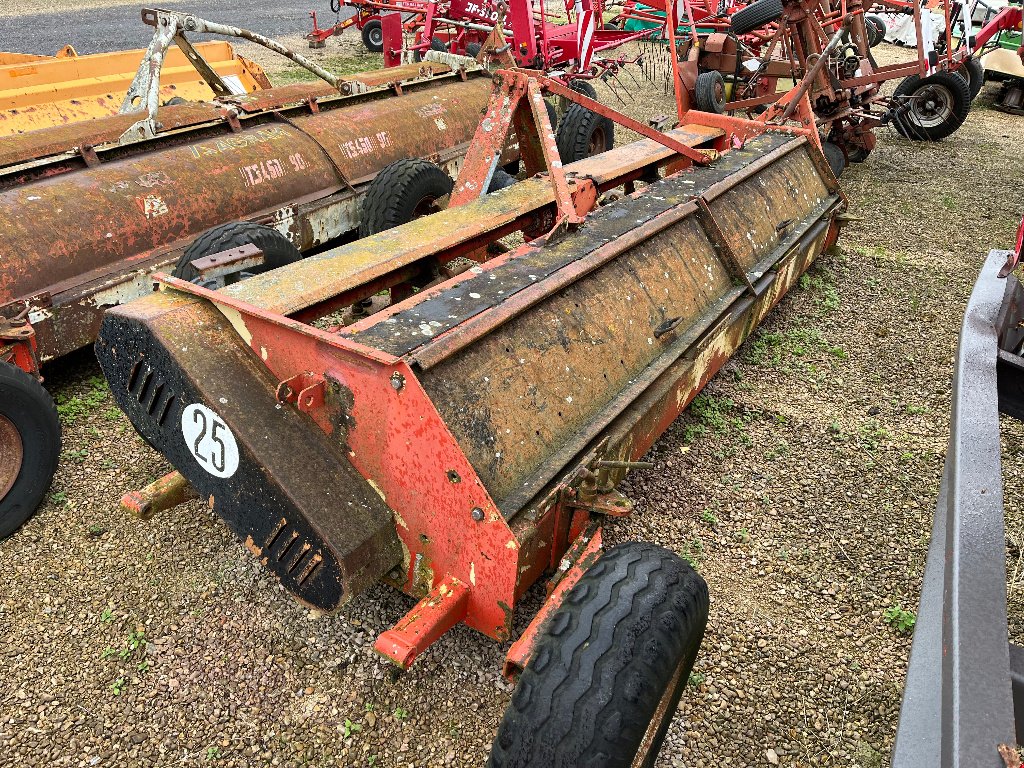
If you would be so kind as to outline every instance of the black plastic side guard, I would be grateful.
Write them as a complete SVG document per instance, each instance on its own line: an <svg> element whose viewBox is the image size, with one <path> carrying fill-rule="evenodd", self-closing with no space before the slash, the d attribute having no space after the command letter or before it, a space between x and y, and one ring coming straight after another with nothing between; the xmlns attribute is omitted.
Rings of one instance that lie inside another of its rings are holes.
<svg viewBox="0 0 1024 768"><path fill-rule="evenodd" d="M276 399L277 383L216 307L189 295L161 292L107 312L96 346L97 357L117 402L143 438L170 461L253 552L301 602L323 610L334 610L401 562L401 548L389 508L346 458L340 446L293 406Z"/></svg>

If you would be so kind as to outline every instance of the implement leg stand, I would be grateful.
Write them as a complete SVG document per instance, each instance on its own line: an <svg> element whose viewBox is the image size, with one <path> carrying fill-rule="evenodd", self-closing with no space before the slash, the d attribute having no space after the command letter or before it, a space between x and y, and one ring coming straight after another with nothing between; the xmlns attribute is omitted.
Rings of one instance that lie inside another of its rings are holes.
<svg viewBox="0 0 1024 768"><path fill-rule="evenodd" d="M197 493L181 474L175 471L168 474L140 490L129 492L121 498L121 508L142 520L149 520L156 514L199 497Z"/></svg>
<svg viewBox="0 0 1024 768"><path fill-rule="evenodd" d="M436 586L392 629L382 633L373 647L381 655L397 664L401 669L407 669L419 654L435 642L447 631L464 619L467 613L470 591L469 587L454 577L448 576Z"/></svg>

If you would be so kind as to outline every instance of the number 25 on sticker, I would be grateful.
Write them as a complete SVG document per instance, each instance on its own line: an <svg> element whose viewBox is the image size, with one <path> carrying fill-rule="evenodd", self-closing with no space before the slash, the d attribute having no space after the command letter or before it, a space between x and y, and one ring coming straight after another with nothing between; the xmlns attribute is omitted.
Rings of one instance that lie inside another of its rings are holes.
<svg viewBox="0 0 1024 768"><path fill-rule="evenodd" d="M201 467L214 477L225 478L231 477L237 469L239 461L239 455L236 441L230 429L214 411L204 405L196 403L186 407L182 413L181 424L182 433L187 447Z"/></svg>

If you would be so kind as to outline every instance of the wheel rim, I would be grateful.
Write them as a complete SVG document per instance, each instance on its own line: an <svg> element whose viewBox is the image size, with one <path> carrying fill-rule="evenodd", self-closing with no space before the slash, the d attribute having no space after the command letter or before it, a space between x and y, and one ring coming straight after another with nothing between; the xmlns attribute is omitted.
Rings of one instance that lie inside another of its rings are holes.
<svg viewBox="0 0 1024 768"><path fill-rule="evenodd" d="M683 654L653 714L632 764L632 768L643 768L653 764L655 742L664 722L672 717L674 695L680 683L681 677L687 666L687 655Z"/></svg>
<svg viewBox="0 0 1024 768"><path fill-rule="evenodd" d="M376 28L372 28L369 35L371 41L373 45L377 46L381 46L383 42L383 36L382 29Z"/></svg>
<svg viewBox="0 0 1024 768"><path fill-rule="evenodd" d="M413 211L412 220L437 212L439 209L436 204L436 198L427 195L418 202Z"/></svg>
<svg viewBox="0 0 1024 768"><path fill-rule="evenodd" d="M0 414L0 501L4 498L14 485L21 471L24 456L22 439L20 433L13 423L6 417Z"/></svg>
<svg viewBox="0 0 1024 768"><path fill-rule="evenodd" d="M714 96L715 102L720 108L724 106L726 100L725 85L723 81L716 81L714 87Z"/></svg>
<svg viewBox="0 0 1024 768"><path fill-rule="evenodd" d="M943 125L952 117L954 97L950 89L943 85L937 84L930 84L917 90L911 98L911 114L915 122L923 128L931 128Z"/></svg>
<svg viewBox="0 0 1024 768"><path fill-rule="evenodd" d="M607 145L604 128L599 125L593 132L589 138L587 153L588 157L604 152Z"/></svg>

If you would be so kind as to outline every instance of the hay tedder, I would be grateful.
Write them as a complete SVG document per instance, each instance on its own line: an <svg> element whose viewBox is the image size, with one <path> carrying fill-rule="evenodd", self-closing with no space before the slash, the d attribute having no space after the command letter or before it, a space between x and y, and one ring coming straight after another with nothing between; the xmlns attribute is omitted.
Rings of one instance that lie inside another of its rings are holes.
<svg viewBox="0 0 1024 768"><path fill-rule="evenodd" d="M419 601L375 642L375 650L404 669L459 622L501 642L512 639L514 610L530 586L549 573L547 601L509 650L504 672L521 677L491 753L491 765L652 765L685 685L707 622L708 590L702 579L678 556L652 544L626 543L602 552L602 521L632 514L634 505L614 488L820 253L836 239L845 202L823 157L804 97L801 125L781 125L689 111L665 134L613 111L538 73L502 69L446 210L217 290L158 275L158 292L107 312L95 350L114 397L141 435L180 472L127 499L146 516L195 494L204 499L297 600L322 611L334 610L380 579ZM596 156L562 165L543 95L566 98L608 116L645 138ZM518 141L527 179L484 196L511 133ZM372 298L375 312L346 326L337 325L332 312ZM492 248L496 240L519 233L511 251ZM406 288L416 275L436 276L416 292Z"/></svg>
<svg viewBox="0 0 1024 768"><path fill-rule="evenodd" d="M490 76L471 60L427 61L391 70L336 77L305 61L324 81L236 94L187 37L185 32L214 32L280 46L248 31L214 24L181 12L143 11L143 19L157 31L117 115L75 122L0 139L0 437L0 539L12 533L32 514L50 484L60 451L60 426L51 399L41 385L41 365L94 342L104 309L151 292L151 273L166 270L188 279L222 283L300 259L303 254L399 223L427 211L449 194L490 93ZM166 104L161 68L175 65L168 53L173 41L220 97L216 101ZM252 244L259 246L259 254L233 252L232 258L210 261L211 254ZM507 162L517 159L514 146L502 151Z"/></svg>

